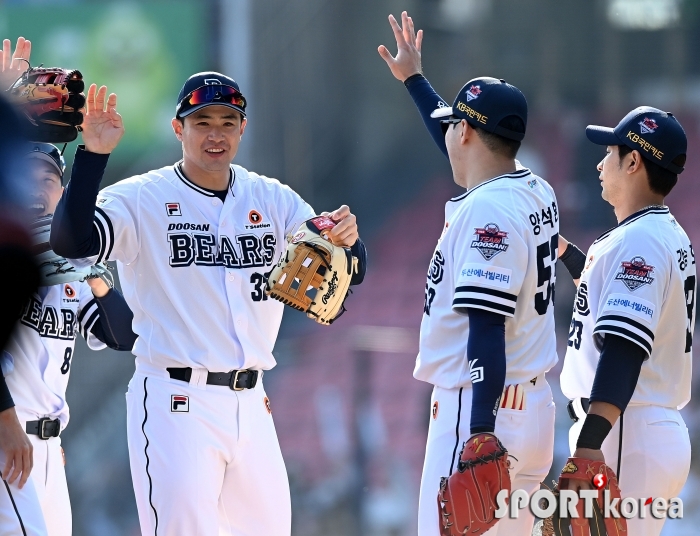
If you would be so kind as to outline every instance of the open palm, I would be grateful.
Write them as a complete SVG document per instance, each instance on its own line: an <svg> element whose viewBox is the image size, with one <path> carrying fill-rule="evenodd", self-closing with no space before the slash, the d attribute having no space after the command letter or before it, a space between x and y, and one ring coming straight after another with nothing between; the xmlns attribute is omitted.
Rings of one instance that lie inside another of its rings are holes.
<svg viewBox="0 0 700 536"><path fill-rule="evenodd" d="M84 112L84 119L81 125L83 142L87 151L95 153L110 154L118 144L125 131L121 115L116 111L117 97L113 92L107 99L107 86L101 86L98 91L96 84L92 84L88 90Z"/></svg>
<svg viewBox="0 0 700 536"><path fill-rule="evenodd" d="M31 42L22 37L18 37L14 54L12 52L11 41L8 39L4 39L0 53L0 91L6 91L22 74L28 68L31 51Z"/></svg>

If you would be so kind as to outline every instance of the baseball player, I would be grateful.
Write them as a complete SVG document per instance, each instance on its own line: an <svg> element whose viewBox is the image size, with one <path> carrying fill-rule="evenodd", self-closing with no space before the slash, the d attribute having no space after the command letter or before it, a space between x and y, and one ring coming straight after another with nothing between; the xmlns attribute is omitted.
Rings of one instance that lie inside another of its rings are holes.
<svg viewBox="0 0 700 536"><path fill-rule="evenodd" d="M127 391L127 423L131 470L143 535L288 535L292 529L288 481L262 379L264 372L276 365L272 353L284 306L265 294L266 278L283 252L286 235L315 213L290 187L232 164L246 125L246 101L233 78L208 71L190 76L179 93L172 128L184 151L181 162L118 182L98 193L99 176L70 183L56 213L51 241L56 251L72 258L88 258L88 262L116 259L126 300L134 312L136 371ZM87 117L94 116L105 126L101 131L83 132L85 148L77 151L76 162L105 162L124 131L113 94L106 100L106 88L88 90ZM364 246L359 239L355 217L345 205L329 215L338 223L329 234L335 244L351 247L361 266L353 283L360 283L364 275Z"/></svg>
<svg viewBox="0 0 700 536"><path fill-rule="evenodd" d="M0 493L0 534L27 534L70 535L72 531L71 511L65 476L63 452L59 435L68 423L70 413L65 399L76 337L80 331L91 349L98 350L107 346L120 350L130 350L135 339L131 326L132 315L120 293L96 277L83 282L76 279L56 284L44 280L22 310L14 331L2 354L0 362L9 397L0 409L4 442L14 438L17 445L29 439L31 448L22 451L23 461L17 460L17 450L5 448L0 451L0 464L5 482ZM48 143L31 143L26 153L31 177L30 211L36 218L31 230L35 236L44 236L44 242L36 245L36 254L43 253L47 249L51 216L63 191L62 182L65 164L58 148Z"/></svg>
<svg viewBox="0 0 700 536"><path fill-rule="evenodd" d="M525 132L528 106L521 91L500 79L484 77L471 80L459 92L452 107L439 97L422 75L420 55L422 32L415 33L412 19L404 11L400 27L392 15L389 19L399 49L396 58L382 45L378 50L396 78L405 83L436 143L449 157L455 182L468 191L446 203L444 228L429 267L415 378L433 384L432 407L420 493L418 535L458 534L462 527L448 527L449 518L440 517L435 504L442 478L456 471L461 446L479 433L495 435L509 451L511 487L533 493L551 468L554 433L554 402L544 375L557 361L553 308L559 222L557 202L552 188L529 170L517 165L515 157ZM502 518L487 534L530 535L534 517L525 514L516 519Z"/></svg>
<svg viewBox="0 0 700 536"><path fill-rule="evenodd" d="M562 259L578 284L561 381L562 392L570 399L569 412L575 422L570 431L570 446L574 457L605 462L617 472L623 497L662 499L677 497L686 481L690 465L690 444L688 430L678 410L690 401L692 348L695 316L696 269L693 248L684 230L663 202L676 183L686 161L687 140L682 127L672 114L650 107L638 107L626 115L614 129L589 125L585 131L589 140L608 149L598 168L603 198L612 205L619 224L599 237L585 255L572 244L562 241ZM627 520L629 535L658 536L666 519L650 515L651 504L641 505L646 511Z"/></svg>

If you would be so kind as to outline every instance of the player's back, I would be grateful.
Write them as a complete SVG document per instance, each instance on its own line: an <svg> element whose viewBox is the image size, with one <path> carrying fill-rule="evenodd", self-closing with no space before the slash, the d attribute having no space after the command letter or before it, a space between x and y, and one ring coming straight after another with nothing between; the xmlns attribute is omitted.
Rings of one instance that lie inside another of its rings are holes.
<svg viewBox="0 0 700 536"><path fill-rule="evenodd" d="M554 192L547 182L534 175L526 168L485 182L447 203L445 226L431 262L427 282L419 354L414 374L416 378L446 388L462 387L469 384L471 375L479 372L469 370L467 351L469 324L466 308L480 308L506 316L506 382L510 384L523 383L550 369L557 361L553 309L558 237L558 209Z"/></svg>

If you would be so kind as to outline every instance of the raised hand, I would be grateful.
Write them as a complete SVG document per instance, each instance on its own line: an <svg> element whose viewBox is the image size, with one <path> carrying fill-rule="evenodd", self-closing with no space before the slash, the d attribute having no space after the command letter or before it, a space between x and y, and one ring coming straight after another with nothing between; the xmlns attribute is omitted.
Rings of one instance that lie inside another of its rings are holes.
<svg viewBox="0 0 700 536"><path fill-rule="evenodd" d="M117 97L113 92L107 99L107 86L101 86L98 91L96 84L92 84L88 90L86 101L86 107L83 111L84 119L81 126L83 142L87 151L95 153L110 154L118 144L125 131L121 115L116 111Z"/></svg>
<svg viewBox="0 0 700 536"><path fill-rule="evenodd" d="M421 58L421 49L423 34L423 30L420 30L416 33L412 19L405 10L401 15L402 19L402 25L400 26L392 14L388 18L395 37L398 50L395 58L384 45L379 45L378 50L379 54L386 62L395 78L403 82L412 75L422 73Z"/></svg>
<svg viewBox="0 0 700 536"><path fill-rule="evenodd" d="M12 85L29 66L29 61L31 50L31 42L23 37L18 37L14 54L12 52L11 42L8 38L3 40L3 46L0 52L0 91L5 91Z"/></svg>

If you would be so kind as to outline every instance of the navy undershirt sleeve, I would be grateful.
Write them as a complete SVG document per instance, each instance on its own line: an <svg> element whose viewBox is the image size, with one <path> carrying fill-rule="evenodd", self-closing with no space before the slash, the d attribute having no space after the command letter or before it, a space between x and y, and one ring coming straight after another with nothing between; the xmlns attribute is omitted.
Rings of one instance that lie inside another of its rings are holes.
<svg viewBox="0 0 700 536"><path fill-rule="evenodd" d="M503 391L506 375L505 331L505 316L480 309L468 308L469 326L469 333L467 347L467 355L472 378L472 402L470 428L471 434L494 431L498 404Z"/></svg>
<svg viewBox="0 0 700 536"><path fill-rule="evenodd" d="M430 115L436 108L440 107L440 103L446 106L449 106L436 92L425 77L421 74L416 74L403 81L418 110L428 131L440 150L448 157L445 141L445 137L439 119L431 118Z"/></svg>
<svg viewBox="0 0 700 536"><path fill-rule="evenodd" d="M114 288L101 298L95 297L100 316L91 329L93 335L113 349L123 351L130 351L133 347L137 336L132 330L133 314L120 292Z"/></svg>
<svg viewBox="0 0 700 536"><path fill-rule="evenodd" d="M350 285L358 285L362 283L366 274L367 256L366 246L359 237L351 249L352 254L358 259L358 272L351 277Z"/></svg>
<svg viewBox="0 0 700 536"><path fill-rule="evenodd" d="M0 412L13 407L15 405L6 382L4 375L0 371Z"/></svg>
<svg viewBox="0 0 700 536"><path fill-rule="evenodd" d="M64 257L76 259L90 257L99 253L100 245L100 237L97 229L93 224L95 212L95 205L102 178L109 158L109 154L99 154L86 151L83 146L78 146L71 172L71 179L64 192L54 214L51 231L50 242L51 247L55 253Z"/></svg>
<svg viewBox="0 0 700 536"><path fill-rule="evenodd" d="M601 352L590 397L590 402L606 402L614 405L624 412L632 397L640 374L643 363L647 355L646 351L637 344L623 337L606 333Z"/></svg>

